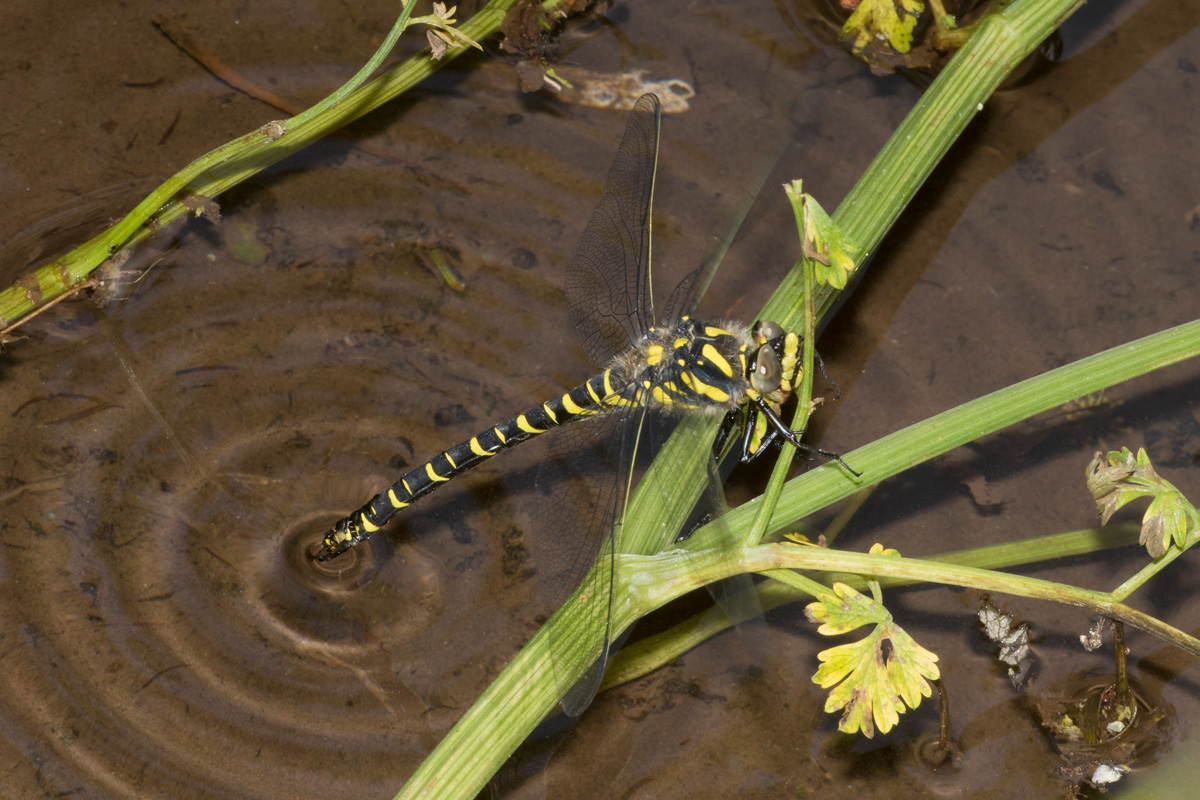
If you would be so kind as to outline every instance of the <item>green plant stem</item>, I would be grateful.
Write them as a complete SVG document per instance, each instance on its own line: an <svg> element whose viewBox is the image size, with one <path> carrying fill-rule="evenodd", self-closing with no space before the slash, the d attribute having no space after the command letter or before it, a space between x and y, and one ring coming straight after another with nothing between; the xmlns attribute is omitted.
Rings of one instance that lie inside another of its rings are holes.
<svg viewBox="0 0 1200 800"><path fill-rule="evenodd" d="M586 620L578 618L589 611L584 603L572 603L563 607L528 643L459 721L396 796L400 798L474 798L511 752L529 733L529 719L540 721L555 709L559 700L557 684L554 678L556 660L551 659L549 642L552 623L560 624L564 630L587 630ZM497 747L495 742L516 742L507 751ZM574 642L568 639L564 646L571 646Z"/></svg>
<svg viewBox="0 0 1200 800"><path fill-rule="evenodd" d="M938 754L939 760L943 762L951 756L950 749L950 714L948 694L943 681L939 679L931 681L937 689L939 698L939 733Z"/></svg>
<svg viewBox="0 0 1200 800"><path fill-rule="evenodd" d="M1123 601L1134 592L1185 552L1177 547L1171 547L1166 553L1149 563L1110 593L1115 599Z"/></svg>
<svg viewBox="0 0 1200 800"><path fill-rule="evenodd" d="M1113 641L1118 702L1122 706L1128 708L1132 705L1130 701L1127 670L1124 624L1118 620L1113 620Z"/></svg>
<svg viewBox="0 0 1200 800"><path fill-rule="evenodd" d="M1013 385L957 407L846 454L845 458L863 472L862 482L875 483L951 449L1072 400L1193 357L1200 354L1200 321L1193 321L1125 344ZM856 492L858 486L835 464L825 464L787 483L772 517L772 527L777 529ZM725 518L756 514L757 499L730 512Z"/></svg>
<svg viewBox="0 0 1200 800"><path fill-rule="evenodd" d="M807 425L812 406L813 372L815 357L815 309L814 294L815 290L814 269L811 259L804 258L801 262L804 280L804 303L805 307L800 387L796 387L796 407L790 426L793 431L803 431ZM788 472L795 456L795 448L785 445L778 455L763 495L762 513L756 516L750 531L746 536L739 539L743 546L758 544L768 532L769 514L768 510L774 506L787 478ZM795 214L799 238L803 242L806 236L805 232L803 198L797 185L795 195L788 193Z"/></svg>
<svg viewBox="0 0 1200 800"><path fill-rule="evenodd" d="M374 110L403 93L440 67L471 48L450 46L440 62L432 62L426 49L366 84L359 85L387 55L400 32L409 24L410 3L370 62L351 81L313 107L288 120L268 123L255 131L227 143L196 160L158 187L115 225L66 254L28 274L15 285L0 292L0 332L25 315L87 281L89 273L120 250L134 244L166 224L190 212L183 202L193 196L213 198L289 155ZM493 0L459 28L462 33L476 40L495 32L515 0Z"/></svg>
<svg viewBox="0 0 1200 800"><path fill-rule="evenodd" d="M958 51L883 148L831 217L844 233L863 249L859 264L870 255L947 151L1003 80L1081 4L1084 0L1018 0L978 21L971 39ZM777 320L786 328L797 323L802 277L798 264L768 302L762 317ZM837 291L823 286L817 294L817 318L822 319L836 301Z"/></svg>
<svg viewBox="0 0 1200 800"><path fill-rule="evenodd" d="M640 617L698 586L749 570L780 576L779 581L799 590L799 594L787 594L774 590L763 597L765 608L827 590L827 586L817 583L792 570L804 570L830 574L847 573L875 578L890 584L924 582L959 586L1076 606L1132 625L1192 654L1200 657L1200 640L1114 599L1111 593L1090 590L1044 580L951 563L944 560L897 558L784 543L755 546L733 553L725 549L711 549L694 553L685 561L672 554L620 557L621 582L628 588L622 622ZM630 678L636 671L626 663L618 665ZM1131 531L1125 530L1122 538L1128 543ZM1087 531L1084 538L1094 539L1094 532Z"/></svg>
<svg viewBox="0 0 1200 800"><path fill-rule="evenodd" d="M832 217L863 250L863 258L874 249L927 176L990 93L1082 0L1018 0L999 14L985 20L972 40L954 57ZM684 418L640 482L629 503L621 539L622 552L650 555L668 549L703 490L716 423L693 416ZM501 723L473 709L438 746L402 791L399 797L472 797L547 713L543 705L499 700L506 713ZM759 317L778 320L787 329L797 321L802 272L794 268ZM553 687L563 681L550 670L531 670L511 679L508 671L522 668L514 663L501 678L510 686L542 681ZM826 481L826 502L847 484L859 485L822 467L804 477ZM582 675L594 643L556 653L558 666L574 663ZM570 600L535 638L539 642L548 629L566 623L580 601L576 596ZM614 587L614 607L626 608L628 583ZM954 446L934 428L922 432L947 450ZM771 525L800 506L796 491L783 514L774 513ZM818 317L832 306L832 291L818 298ZM1006 420L994 427L978 425L974 437L1011 423ZM555 632L554 641L566 641L568 631ZM1092 390L1082 390L1065 399L1080 396ZM468 773L472 781L457 780ZM862 483L880 479L870 475ZM489 688L488 703L495 698ZM991 409L1000 418L1002 409Z"/></svg>
<svg viewBox="0 0 1200 800"><path fill-rule="evenodd" d="M349 98L354 91L378 68L386 56L392 51L400 36L409 26L412 12L417 4L412 0L404 6L400 15L382 44L364 66L345 84L330 95L310 108L291 118L288 122L289 126L297 127L305 125L336 107Z"/></svg>
<svg viewBox="0 0 1200 800"><path fill-rule="evenodd" d="M1124 523L927 556L923 560L985 569L1001 569L1138 544L1139 529L1136 523ZM730 620L723 609L714 606L671 628L622 648L611 660L600 691L640 677L670 662L692 648L742 620ZM790 603L809 600L817 595L817 589L826 589L835 581L845 583L860 592L868 591L867 580L861 576L848 573L826 573L820 583L813 582L800 588L774 581L758 583L753 587L757 597L754 603L729 603L732 608L759 607L765 612ZM878 581L883 589L912 585L916 581L885 577ZM1109 594L1117 601L1124 600L1114 592Z"/></svg>
<svg viewBox="0 0 1200 800"><path fill-rule="evenodd" d="M819 548L771 544L742 549L735 554L723 549L691 549L705 539L703 527L682 545L690 554L674 550L656 555L621 555L614 595L612 630L615 636L638 617L697 587L747 570L765 572L809 593L822 586L791 569L857 573L891 579L952 584L1076 605L1128 623L1199 655L1200 643L1168 625L1115 601L1112 595L994 571L927 560L880 557ZM1194 322L1124 345L997 392L892 435L849 455L872 481L877 474L885 476L1010 424L1009 413L1030 415L1070 399L1200 353L1200 322ZM525 706L487 692L487 704L504 708L504 716L473 712L456 726L405 788L400 797L471 797L548 712L545 699L563 679L543 662L515 661L502 676L506 683L539 700ZM772 517L772 526L800 517L837 499L839 491L854 491L853 483L827 465L788 482ZM571 627L588 613L587 601L573 596L530 643L540 649L549 636L559 645L554 666L584 672L598 646ZM720 521L740 537L748 532L762 500L755 500L726 514ZM447 782L437 776L445 771L456 779L466 769L481 782L462 784L463 794L443 794L433 791ZM644 517L631 514L627 525L635 527L632 540L647 539ZM1102 385L1079 390L1080 382L1103 381ZM508 672L525 669L519 679Z"/></svg>
<svg viewBox="0 0 1200 800"><path fill-rule="evenodd" d="M692 554L690 562L702 574L688 577L686 581L639 563L639 588L660 581L673 587L669 590L659 589L651 597L654 601L675 599L675 582L684 585L722 579L742 568L769 574L785 583L798 576L792 570L842 572L958 586L1077 606L1134 626L1200 658L1200 640L1153 617L1114 600L1110 593L1080 588L1029 577L920 559L898 558L782 543L761 545L746 549L734 560L726 552L715 550ZM664 562L663 570L679 569L676 565Z"/></svg>

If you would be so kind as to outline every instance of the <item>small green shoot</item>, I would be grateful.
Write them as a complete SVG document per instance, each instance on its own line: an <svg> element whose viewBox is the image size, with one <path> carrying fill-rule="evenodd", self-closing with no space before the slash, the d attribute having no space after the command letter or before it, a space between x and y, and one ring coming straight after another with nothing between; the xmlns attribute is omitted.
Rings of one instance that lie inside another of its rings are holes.
<svg viewBox="0 0 1200 800"><path fill-rule="evenodd" d="M552 80L562 87L569 89L575 88L573 84L559 73L552 67L547 67L546 72L546 77Z"/></svg>
<svg viewBox="0 0 1200 800"><path fill-rule="evenodd" d="M785 191L793 206L798 222L802 219L803 256L814 260L814 273L817 283L831 286L837 289L844 289L862 251L828 215L812 196L802 192L802 182L797 180L785 185Z"/></svg>
<svg viewBox="0 0 1200 800"><path fill-rule="evenodd" d="M958 28L956 16L947 12L942 1L943 0L930 0L930 4L933 11L933 18L936 25L940 28L949 31Z"/></svg>
<svg viewBox="0 0 1200 800"><path fill-rule="evenodd" d="M1175 486L1158 475L1144 449L1140 448L1136 456L1126 447L1118 451L1111 451L1107 455L1097 452L1087 469L1087 485L1097 503L1102 523L1107 523L1114 513L1127 504L1142 497L1153 498L1143 518L1139 540L1151 557L1157 559L1165 554L1173 542L1181 551L1188 544L1189 532L1194 535L1200 528L1200 514Z"/></svg>
<svg viewBox="0 0 1200 800"><path fill-rule="evenodd" d="M922 698L931 696L929 681L940 679L936 655L917 644L893 619L882 603L882 591L877 581L868 581L873 596L869 598L843 583L834 583L832 592L819 593L818 601L806 606L805 613L810 621L822 623L817 631L824 635L836 635L849 632L865 625L875 625L874 631L860 641L835 647L817 654L821 665L812 680L824 688L833 687L825 704L826 712L841 710L843 714L838 726L842 732L852 734L860 731L870 739L876 728L886 734L896 725L907 708L917 708ZM887 558L900 556L898 552L875 543L869 553Z"/></svg>

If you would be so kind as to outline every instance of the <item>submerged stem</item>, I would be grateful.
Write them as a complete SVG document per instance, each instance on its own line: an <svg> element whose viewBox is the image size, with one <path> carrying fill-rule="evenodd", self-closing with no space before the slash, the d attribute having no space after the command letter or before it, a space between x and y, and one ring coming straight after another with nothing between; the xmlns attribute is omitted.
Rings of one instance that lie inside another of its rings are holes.
<svg viewBox="0 0 1200 800"><path fill-rule="evenodd" d="M1131 705L1130 701L1126 658L1127 654L1124 631L1124 624L1118 620L1113 620L1113 642L1115 659L1116 677L1117 701L1123 706L1127 707Z"/></svg>
<svg viewBox="0 0 1200 800"><path fill-rule="evenodd" d="M948 693L942 679L932 679L932 683L937 688L939 699L939 733L938 752L943 761L950 757L950 716Z"/></svg>

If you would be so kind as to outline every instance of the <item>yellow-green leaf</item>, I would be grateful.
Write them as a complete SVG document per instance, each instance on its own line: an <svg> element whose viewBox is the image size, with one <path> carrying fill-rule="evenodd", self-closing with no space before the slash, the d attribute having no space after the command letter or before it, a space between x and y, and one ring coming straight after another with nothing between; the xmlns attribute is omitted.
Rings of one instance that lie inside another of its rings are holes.
<svg viewBox="0 0 1200 800"><path fill-rule="evenodd" d="M941 675L936 665L937 656L919 645L896 624L880 625L864 640L829 649L818 654L821 665L812 680L824 688L832 688L825 704L826 712L842 711L839 729L847 733L861 732L871 738L877 729L886 734L898 723L899 715L918 706L922 697L929 697L932 691L927 680L935 680Z"/></svg>
<svg viewBox="0 0 1200 800"><path fill-rule="evenodd" d="M803 257L814 260L814 277L820 283L829 285L839 289L845 288L862 248L849 239L824 211L814 198L802 192L802 181L795 180L784 186L785 192L792 205L802 240Z"/></svg>
<svg viewBox="0 0 1200 800"><path fill-rule="evenodd" d="M841 39L850 43L854 54L860 57L871 47L885 40L896 53L909 53L912 43L912 34L919 16L924 9L924 3L919 0L862 0L855 11L842 27Z"/></svg>
<svg viewBox="0 0 1200 800"><path fill-rule="evenodd" d="M804 610L811 621L821 623L818 632L824 635L837 635L874 623L875 629L859 642L837 646L817 654L821 664L813 678L814 683L831 690L825 705L826 712L843 711L839 729L848 733L861 732L870 738L876 729L886 733L895 725L906 708L917 708L922 697L930 697L931 691L928 681L938 679L937 656L919 645L897 624L879 600L878 584L872 580L873 599L842 583L835 583L832 592L823 593ZM896 553L876 545L871 552L889 557Z"/></svg>
<svg viewBox="0 0 1200 800"><path fill-rule="evenodd" d="M1166 492L1154 498L1144 516L1139 542L1144 545L1151 556L1156 558L1164 554L1173 541L1181 548L1186 540L1187 530L1187 516L1184 509L1185 499L1177 492Z"/></svg>
<svg viewBox="0 0 1200 800"><path fill-rule="evenodd" d="M809 621L822 623L817 631L823 635L836 635L849 632L868 624L877 624L891 618L888 612L873 600L845 584L835 582L833 586L833 594L826 593L821 595L817 601L807 606L805 612Z"/></svg>

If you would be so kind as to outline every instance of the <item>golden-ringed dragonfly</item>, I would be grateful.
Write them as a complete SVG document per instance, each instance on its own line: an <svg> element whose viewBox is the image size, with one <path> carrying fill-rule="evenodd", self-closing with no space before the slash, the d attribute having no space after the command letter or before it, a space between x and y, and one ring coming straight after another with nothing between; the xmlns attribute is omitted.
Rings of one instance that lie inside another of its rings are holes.
<svg viewBox="0 0 1200 800"><path fill-rule="evenodd" d="M693 272L670 294L663 325L657 326L651 288L651 212L659 141L660 111L658 99L649 93L636 102L606 182L606 189L576 247L565 277L565 293L570 320L590 360L605 369L575 388L457 444L401 477L395 484L334 525L324 536L315 558L327 562L374 534L401 510L485 460L541 434L581 420L605 421L613 426L605 468L608 477L593 487L596 511L589 521L567 518L562 501L556 504L565 529L585 527L579 535L584 570L606 536L611 556L613 524L621 513L630 464L645 413L725 413L719 444L741 429L741 460L752 460L772 442L785 440L805 452L838 457L807 445L779 417L780 406L789 398L800 377L800 338L769 321L749 327L728 321L713 325L690 317L716 261ZM579 714L595 694L607 657L612 578L610 556L607 576L578 591L588 593L598 611L594 625L603 632L600 656L581 681L567 692L562 704L568 714ZM577 567L568 575L573 587L583 570Z"/></svg>

